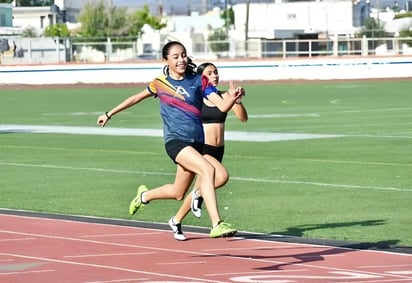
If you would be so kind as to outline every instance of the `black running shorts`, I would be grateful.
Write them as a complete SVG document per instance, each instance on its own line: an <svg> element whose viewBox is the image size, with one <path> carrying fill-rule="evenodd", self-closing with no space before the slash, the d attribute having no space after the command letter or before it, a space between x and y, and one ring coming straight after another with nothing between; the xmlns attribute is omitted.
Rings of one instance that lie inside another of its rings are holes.
<svg viewBox="0 0 412 283"><path fill-rule="evenodd" d="M201 154L203 154L203 143L189 142L187 142L179 140L171 140L165 144L165 148L168 155L174 162L176 164L177 164L176 159L177 156L184 147L190 146L192 147Z"/></svg>
<svg viewBox="0 0 412 283"><path fill-rule="evenodd" d="M203 154L206 155L206 154L211 156L213 157L221 163L222 163L223 158L224 154L224 145L219 147L214 146L205 144L203 148Z"/></svg>

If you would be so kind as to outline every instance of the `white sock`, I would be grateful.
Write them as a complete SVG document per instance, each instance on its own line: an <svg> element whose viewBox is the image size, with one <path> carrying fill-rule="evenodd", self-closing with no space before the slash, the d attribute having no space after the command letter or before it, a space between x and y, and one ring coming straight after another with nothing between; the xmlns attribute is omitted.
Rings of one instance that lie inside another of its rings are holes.
<svg viewBox="0 0 412 283"><path fill-rule="evenodd" d="M145 204L148 203L145 201L144 194L145 193L142 193L141 196L141 202Z"/></svg>

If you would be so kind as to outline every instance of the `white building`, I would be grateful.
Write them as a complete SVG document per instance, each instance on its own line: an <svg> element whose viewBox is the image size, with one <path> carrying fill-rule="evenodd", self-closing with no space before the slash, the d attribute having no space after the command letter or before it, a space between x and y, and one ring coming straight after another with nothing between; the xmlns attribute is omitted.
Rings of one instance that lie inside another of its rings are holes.
<svg viewBox="0 0 412 283"><path fill-rule="evenodd" d="M353 35L358 30L353 25L353 6L351 1L323 1L321 2L305 2L275 3L267 4L261 3L249 4L249 20L247 25L247 8L246 4L238 4L233 6L235 17L235 28L236 33L239 38L245 38L246 30L248 38L266 38L270 39L283 38L293 38L293 33L318 33L330 35Z"/></svg>

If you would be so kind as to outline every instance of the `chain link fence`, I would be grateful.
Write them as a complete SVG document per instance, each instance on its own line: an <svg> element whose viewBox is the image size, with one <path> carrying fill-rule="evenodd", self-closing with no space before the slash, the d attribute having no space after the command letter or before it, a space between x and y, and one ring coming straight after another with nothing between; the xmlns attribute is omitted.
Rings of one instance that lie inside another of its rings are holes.
<svg viewBox="0 0 412 283"><path fill-rule="evenodd" d="M189 55L198 60L251 58L266 59L304 57L309 58L313 57L342 56L389 56L412 55L412 38L357 38L336 37L327 39L312 39L308 40L298 39L277 40L259 39L216 41L192 40L191 44L187 45ZM2 64L42 64L76 62L86 62L90 63L101 62L126 62L156 60L161 58L161 46L150 43L145 43L137 38L92 38L88 39L66 38L2 38L2 46L10 46L0 50ZM165 38L157 42L167 42Z"/></svg>

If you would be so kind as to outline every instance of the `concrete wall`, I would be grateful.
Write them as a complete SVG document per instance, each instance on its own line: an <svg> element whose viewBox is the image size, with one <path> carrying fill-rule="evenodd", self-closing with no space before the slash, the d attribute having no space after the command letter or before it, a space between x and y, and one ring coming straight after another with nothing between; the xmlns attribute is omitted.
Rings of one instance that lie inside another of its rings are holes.
<svg viewBox="0 0 412 283"><path fill-rule="evenodd" d="M412 56L410 57L374 58L320 59L306 59L238 61L216 61L222 81L233 80L237 81L254 80L268 81L302 79L309 80L356 79L401 78L412 78ZM0 84L34 84L38 85L51 84L73 84L80 83L87 84L110 83L146 83L162 73L163 64L158 63L91 64L67 64L45 65L4 65L0 66ZM199 64L203 62L195 62Z"/></svg>

